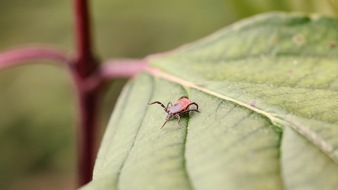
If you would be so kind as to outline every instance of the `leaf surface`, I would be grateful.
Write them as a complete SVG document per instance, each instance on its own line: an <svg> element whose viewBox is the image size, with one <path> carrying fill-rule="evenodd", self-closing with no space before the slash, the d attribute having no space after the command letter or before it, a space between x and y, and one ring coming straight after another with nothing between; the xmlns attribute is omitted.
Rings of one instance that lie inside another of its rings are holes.
<svg viewBox="0 0 338 190"><path fill-rule="evenodd" d="M273 13L254 17L235 24L199 41L182 47L152 62L148 70L130 81L123 91L106 132L96 162L93 181L83 189L214 189L333 189L338 186L338 65L337 59L338 21L331 18L278 13ZM161 129L166 114L161 107L156 105L148 106L148 102L159 100L165 104L170 101L175 101L184 94L199 105L201 113L194 112L182 119L180 125L175 118L171 120Z"/></svg>

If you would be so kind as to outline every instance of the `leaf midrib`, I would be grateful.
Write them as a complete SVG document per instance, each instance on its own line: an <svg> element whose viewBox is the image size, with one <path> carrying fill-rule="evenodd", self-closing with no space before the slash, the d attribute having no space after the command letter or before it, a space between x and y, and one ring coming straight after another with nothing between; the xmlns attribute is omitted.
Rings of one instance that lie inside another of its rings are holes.
<svg viewBox="0 0 338 190"><path fill-rule="evenodd" d="M185 87L192 88L201 91L219 98L236 104L248 109L252 111L260 114L269 119L272 123L273 124L279 127L283 127L278 123L283 123L282 120L281 120L272 114L265 111L257 108L250 105L234 99L223 95L208 89L204 88L193 83L185 80L173 75L163 72L158 69L150 67L149 67L145 70L154 76L165 79L172 82L179 84Z"/></svg>

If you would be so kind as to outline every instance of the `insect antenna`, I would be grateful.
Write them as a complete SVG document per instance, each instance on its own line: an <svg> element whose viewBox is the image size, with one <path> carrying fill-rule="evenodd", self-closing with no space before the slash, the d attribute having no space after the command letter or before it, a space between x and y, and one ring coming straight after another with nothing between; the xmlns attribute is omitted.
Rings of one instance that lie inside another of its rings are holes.
<svg viewBox="0 0 338 190"><path fill-rule="evenodd" d="M168 121L167 119L162 126L161 129L163 129L163 128Z"/></svg>

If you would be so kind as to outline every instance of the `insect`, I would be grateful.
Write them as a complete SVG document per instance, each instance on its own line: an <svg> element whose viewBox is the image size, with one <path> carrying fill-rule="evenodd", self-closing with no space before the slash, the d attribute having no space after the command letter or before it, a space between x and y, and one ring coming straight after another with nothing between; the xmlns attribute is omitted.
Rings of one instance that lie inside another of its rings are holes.
<svg viewBox="0 0 338 190"><path fill-rule="evenodd" d="M179 124L180 122L180 114L188 113L191 111L201 112L198 109L198 104L194 102L192 102L187 96L183 96L179 98L176 103L172 104L170 101L165 108L162 102L156 101L149 103L149 105L156 104L160 104L164 109L164 111L168 113L166 117L165 121L161 128L163 128L168 121L174 116L177 117L178 121ZM193 109L188 108L192 105L195 105L196 107L197 108Z"/></svg>

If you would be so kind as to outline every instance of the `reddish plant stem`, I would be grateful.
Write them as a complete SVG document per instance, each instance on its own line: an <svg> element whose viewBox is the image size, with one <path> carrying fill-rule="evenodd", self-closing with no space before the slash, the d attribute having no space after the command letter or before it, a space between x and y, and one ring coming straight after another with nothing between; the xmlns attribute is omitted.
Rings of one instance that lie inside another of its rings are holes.
<svg viewBox="0 0 338 190"><path fill-rule="evenodd" d="M78 169L78 185L81 186L87 183L92 179L92 175L94 160L95 151L94 148L96 130L97 122L98 101L100 90L99 88L95 89L90 87L93 82L85 81L78 77L77 81L78 95L78 101L80 112L79 122L77 143Z"/></svg>
<svg viewBox="0 0 338 190"><path fill-rule="evenodd" d="M89 15L88 6L88 0L76 0L74 1L75 7L75 13L76 21L75 25L77 34L76 38L77 42L77 48L79 55L77 56L82 57L83 57L87 54L91 54L91 44L90 25Z"/></svg>
<svg viewBox="0 0 338 190"><path fill-rule="evenodd" d="M92 178L94 150L95 134L96 130L97 108L97 104L99 93L100 77L96 76L99 64L93 55L92 50L90 27L90 22L88 6L88 0L74 0L75 16L76 49L77 53L73 73L76 79L76 83L78 90L78 97L80 113L80 120L78 130L78 185L81 186L89 182Z"/></svg>
<svg viewBox="0 0 338 190"><path fill-rule="evenodd" d="M92 48L90 26L91 28L90 22L88 4L88 0L74 0L75 14L75 18L76 48L77 54L76 67L78 70L79 74L83 77L87 76L91 74L95 71L96 71L98 64L93 55Z"/></svg>

